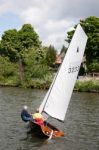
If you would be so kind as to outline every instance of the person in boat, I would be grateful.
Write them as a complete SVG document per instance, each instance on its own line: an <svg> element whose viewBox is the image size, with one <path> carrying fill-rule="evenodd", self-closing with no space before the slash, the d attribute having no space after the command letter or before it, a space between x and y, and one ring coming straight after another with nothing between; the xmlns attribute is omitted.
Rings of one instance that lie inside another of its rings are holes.
<svg viewBox="0 0 99 150"><path fill-rule="evenodd" d="M32 114L33 119L34 123L36 123L40 125L43 125L44 123L44 118L41 113L40 113L38 109L37 108L36 113Z"/></svg>
<svg viewBox="0 0 99 150"><path fill-rule="evenodd" d="M29 108L26 106L24 106L22 111L21 112L21 117L24 122L27 122L32 120L32 116L31 115L28 111L27 109Z"/></svg>

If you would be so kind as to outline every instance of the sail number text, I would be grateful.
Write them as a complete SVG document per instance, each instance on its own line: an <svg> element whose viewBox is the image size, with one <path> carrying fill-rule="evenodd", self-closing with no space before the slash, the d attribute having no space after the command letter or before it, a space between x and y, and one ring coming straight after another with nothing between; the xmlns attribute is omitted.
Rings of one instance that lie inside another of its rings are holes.
<svg viewBox="0 0 99 150"><path fill-rule="evenodd" d="M68 69L68 73L72 73L80 71L79 70L80 66L74 66L76 67L72 66L74 67L69 67Z"/></svg>

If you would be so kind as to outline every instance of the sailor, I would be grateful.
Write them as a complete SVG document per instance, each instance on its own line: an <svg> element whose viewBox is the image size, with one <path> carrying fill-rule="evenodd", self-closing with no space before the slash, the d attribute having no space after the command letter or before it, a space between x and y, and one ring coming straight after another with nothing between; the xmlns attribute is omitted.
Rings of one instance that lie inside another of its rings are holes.
<svg viewBox="0 0 99 150"><path fill-rule="evenodd" d="M32 118L31 113L30 115L27 109L29 108L25 105L23 108L23 109L21 113L21 117L23 121L27 122L31 120L32 120Z"/></svg>
<svg viewBox="0 0 99 150"><path fill-rule="evenodd" d="M32 114L32 115L34 122L40 125L43 125L44 123L44 118L41 113L40 113L38 109L37 108L36 113Z"/></svg>

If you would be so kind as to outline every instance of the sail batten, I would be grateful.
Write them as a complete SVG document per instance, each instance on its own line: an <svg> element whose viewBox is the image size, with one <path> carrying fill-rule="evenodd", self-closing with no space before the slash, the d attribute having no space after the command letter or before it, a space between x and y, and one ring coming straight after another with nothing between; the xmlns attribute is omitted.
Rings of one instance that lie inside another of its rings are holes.
<svg viewBox="0 0 99 150"><path fill-rule="evenodd" d="M82 60L86 44L87 40L87 37L85 33L80 25L78 25L75 32L68 49L62 64L58 73L58 74L53 81L51 86L46 95L42 103L39 108L40 112L44 112L50 116L59 120L64 121L64 120L67 110L70 100L73 90L76 80L80 67Z"/></svg>

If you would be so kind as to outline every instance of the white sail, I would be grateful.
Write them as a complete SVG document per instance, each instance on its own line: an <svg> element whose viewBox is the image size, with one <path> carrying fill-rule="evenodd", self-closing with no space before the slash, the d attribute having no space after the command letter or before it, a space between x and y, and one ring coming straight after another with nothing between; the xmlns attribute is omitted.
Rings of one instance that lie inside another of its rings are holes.
<svg viewBox="0 0 99 150"><path fill-rule="evenodd" d="M76 80L79 70L82 60L86 44L87 40L87 37L85 33L80 25L80 23L77 27L73 37L66 54L60 69L56 78L53 82L42 103L40 106L39 110L43 113L44 112L51 116L52 117L60 120L63 121L65 117L67 110L68 106L73 90Z"/></svg>

